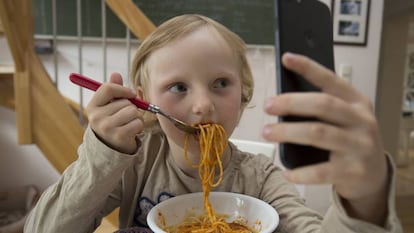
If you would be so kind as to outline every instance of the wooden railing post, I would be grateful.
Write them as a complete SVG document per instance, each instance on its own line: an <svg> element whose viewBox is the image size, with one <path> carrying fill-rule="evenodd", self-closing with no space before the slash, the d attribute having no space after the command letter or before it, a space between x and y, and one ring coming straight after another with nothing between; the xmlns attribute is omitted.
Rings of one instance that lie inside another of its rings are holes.
<svg viewBox="0 0 414 233"><path fill-rule="evenodd" d="M106 0L106 3L111 9L120 19L136 37L142 40L155 30L156 27L146 16L135 4L132 0Z"/></svg>
<svg viewBox="0 0 414 233"><path fill-rule="evenodd" d="M15 103L16 115L18 143L21 144L33 144L32 129L32 112L30 80L31 79L30 68L30 56L27 51L25 54L25 70L16 70L14 77L14 89Z"/></svg>
<svg viewBox="0 0 414 233"><path fill-rule="evenodd" d="M2 23L2 27L8 39L9 47L14 59L15 72L14 77L14 90L18 135L18 140L19 144L32 144L33 142L32 134L31 113L30 79L30 72L29 68L30 64L30 54L34 52L33 27L32 1L28 0L16 1L2 0L0 8L0 20ZM17 15L20 17L15 17Z"/></svg>

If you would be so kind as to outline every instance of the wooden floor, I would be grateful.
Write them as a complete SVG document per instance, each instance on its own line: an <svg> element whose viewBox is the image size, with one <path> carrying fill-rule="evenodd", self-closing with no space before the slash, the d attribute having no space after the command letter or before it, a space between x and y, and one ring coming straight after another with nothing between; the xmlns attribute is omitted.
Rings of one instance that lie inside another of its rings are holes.
<svg viewBox="0 0 414 233"><path fill-rule="evenodd" d="M112 233L116 231L117 230L118 230L117 228L110 223L104 219L102 222L102 223L99 228L95 230L95 233Z"/></svg>

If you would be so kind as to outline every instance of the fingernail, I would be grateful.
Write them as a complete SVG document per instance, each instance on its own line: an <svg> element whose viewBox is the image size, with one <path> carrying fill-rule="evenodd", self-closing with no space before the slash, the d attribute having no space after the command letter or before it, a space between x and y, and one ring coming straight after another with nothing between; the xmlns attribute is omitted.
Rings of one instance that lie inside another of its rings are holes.
<svg viewBox="0 0 414 233"><path fill-rule="evenodd" d="M284 58L288 60L289 61L294 61L296 59L296 55L295 54L290 52L286 52L284 55Z"/></svg>
<svg viewBox="0 0 414 233"><path fill-rule="evenodd" d="M288 178L289 174L287 170L283 170L285 171L282 171L282 175L286 178Z"/></svg>
<svg viewBox="0 0 414 233"><path fill-rule="evenodd" d="M290 52L286 52L283 54L289 57L294 58L295 57L295 53Z"/></svg>
<svg viewBox="0 0 414 233"><path fill-rule="evenodd" d="M272 130L271 126L267 125L266 125L263 130L263 135L266 137L270 135L272 131Z"/></svg>
<svg viewBox="0 0 414 233"><path fill-rule="evenodd" d="M271 108L273 105L273 99L271 98L267 98L265 101L265 102L264 106L266 110Z"/></svg>

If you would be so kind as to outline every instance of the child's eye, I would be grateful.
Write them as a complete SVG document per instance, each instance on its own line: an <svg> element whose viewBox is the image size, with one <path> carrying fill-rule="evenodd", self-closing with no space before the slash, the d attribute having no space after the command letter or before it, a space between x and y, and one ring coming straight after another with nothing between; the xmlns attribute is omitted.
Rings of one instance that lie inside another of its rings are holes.
<svg viewBox="0 0 414 233"><path fill-rule="evenodd" d="M217 80L214 83L214 88L224 88L228 86L229 82L227 79L222 78Z"/></svg>
<svg viewBox="0 0 414 233"><path fill-rule="evenodd" d="M187 87L183 84L181 83L178 83L171 85L169 88L170 91L175 93L179 93L187 91Z"/></svg>

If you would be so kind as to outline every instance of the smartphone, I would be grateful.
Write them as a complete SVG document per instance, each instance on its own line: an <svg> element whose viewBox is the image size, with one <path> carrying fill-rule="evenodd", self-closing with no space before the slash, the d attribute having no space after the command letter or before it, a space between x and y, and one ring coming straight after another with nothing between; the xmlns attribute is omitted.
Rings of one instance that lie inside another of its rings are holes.
<svg viewBox="0 0 414 233"><path fill-rule="evenodd" d="M275 30L275 43L277 90L278 94L289 92L318 92L320 90L299 75L288 70L281 65L281 56L286 52L290 52L305 55L316 61L329 69L334 70L333 34L332 31L332 18L329 8L323 3L318 0L274 0ZM329 160L329 151L310 146L287 143L280 143L280 159L284 166L290 169L302 166L323 162ZM318 121L318 119L295 116L284 116L279 118L279 121L287 121L291 122L306 121Z"/></svg>

